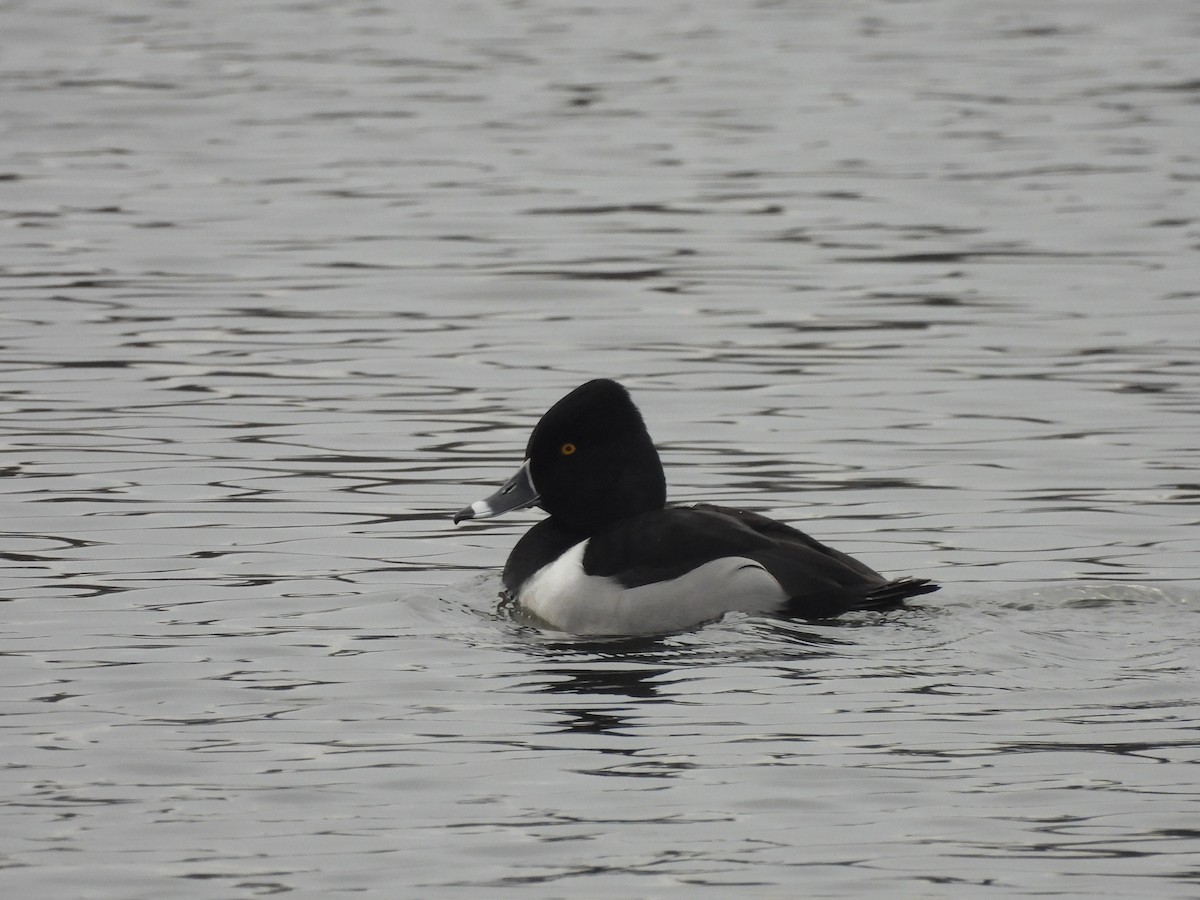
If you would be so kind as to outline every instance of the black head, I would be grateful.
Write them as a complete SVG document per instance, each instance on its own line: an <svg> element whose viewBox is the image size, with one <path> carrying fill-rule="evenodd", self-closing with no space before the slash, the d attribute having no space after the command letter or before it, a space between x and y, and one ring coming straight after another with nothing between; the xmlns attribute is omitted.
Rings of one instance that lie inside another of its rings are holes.
<svg viewBox="0 0 1200 900"><path fill-rule="evenodd" d="M640 413L622 386L606 378L585 383L560 400L543 416L532 433L526 451L531 479L540 498L539 503L563 528L588 533L626 517L664 507L666 498L665 478L660 460Z"/></svg>

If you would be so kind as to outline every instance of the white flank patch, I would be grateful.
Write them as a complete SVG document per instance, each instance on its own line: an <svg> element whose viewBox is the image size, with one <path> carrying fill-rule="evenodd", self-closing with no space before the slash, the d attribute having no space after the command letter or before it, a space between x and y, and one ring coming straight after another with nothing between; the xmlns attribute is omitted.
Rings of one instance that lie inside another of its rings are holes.
<svg viewBox="0 0 1200 900"><path fill-rule="evenodd" d="M787 598L778 582L757 561L733 556L709 562L675 579L626 589L611 577L587 576L581 565L588 541L582 541L530 577L517 599L520 605L554 629L581 635L620 635L657 634L681 630L715 619L730 611L767 612L777 611Z"/></svg>

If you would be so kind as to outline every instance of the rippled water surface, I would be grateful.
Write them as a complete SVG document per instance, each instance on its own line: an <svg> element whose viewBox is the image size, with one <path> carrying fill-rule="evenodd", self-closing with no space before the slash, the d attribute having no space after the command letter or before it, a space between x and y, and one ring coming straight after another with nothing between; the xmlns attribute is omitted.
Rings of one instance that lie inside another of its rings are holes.
<svg viewBox="0 0 1200 900"><path fill-rule="evenodd" d="M318 897L1195 897L1200 889L1199 419L1200 409L1200 11L1193 2L959 2L385 3L0 1L0 309L3 673L0 887L6 897L237 898L285 894ZM945 588L902 611L816 626L741 616L660 640L583 642L525 627L497 610L498 567L534 512L454 529L447 516L509 475L540 412L578 382L603 374L628 384L660 445L675 500L714 499L776 514L889 573L935 577Z"/></svg>

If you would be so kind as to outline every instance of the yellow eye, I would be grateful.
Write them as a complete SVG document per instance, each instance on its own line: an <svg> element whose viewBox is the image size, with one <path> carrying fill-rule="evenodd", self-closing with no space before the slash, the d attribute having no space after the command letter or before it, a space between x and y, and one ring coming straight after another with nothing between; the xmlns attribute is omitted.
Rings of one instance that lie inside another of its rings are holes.
<svg viewBox="0 0 1200 900"><path fill-rule="evenodd" d="M569 456L575 453L577 449L575 444L568 442L560 446L560 453L565 456Z"/></svg>

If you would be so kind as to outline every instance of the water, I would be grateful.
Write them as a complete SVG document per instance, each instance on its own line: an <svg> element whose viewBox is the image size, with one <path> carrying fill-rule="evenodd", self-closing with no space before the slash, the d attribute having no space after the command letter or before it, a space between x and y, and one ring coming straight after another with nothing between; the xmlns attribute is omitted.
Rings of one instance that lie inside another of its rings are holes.
<svg viewBox="0 0 1200 900"><path fill-rule="evenodd" d="M0 364L4 373L3 765L0 882L6 896L158 898L296 896L1196 897L1199 882L1197 657L1200 368L1197 11L1193 3L676 3L659 5L127 2L118 6L9 0L0 63ZM934 577L946 587L905 611L817 626L740 616L658 641L577 641L523 627L497 610L498 567L534 514L453 529L448 516L509 474L539 413L576 383L602 374L629 385L662 449L674 499L733 502L789 520L888 573Z"/></svg>

